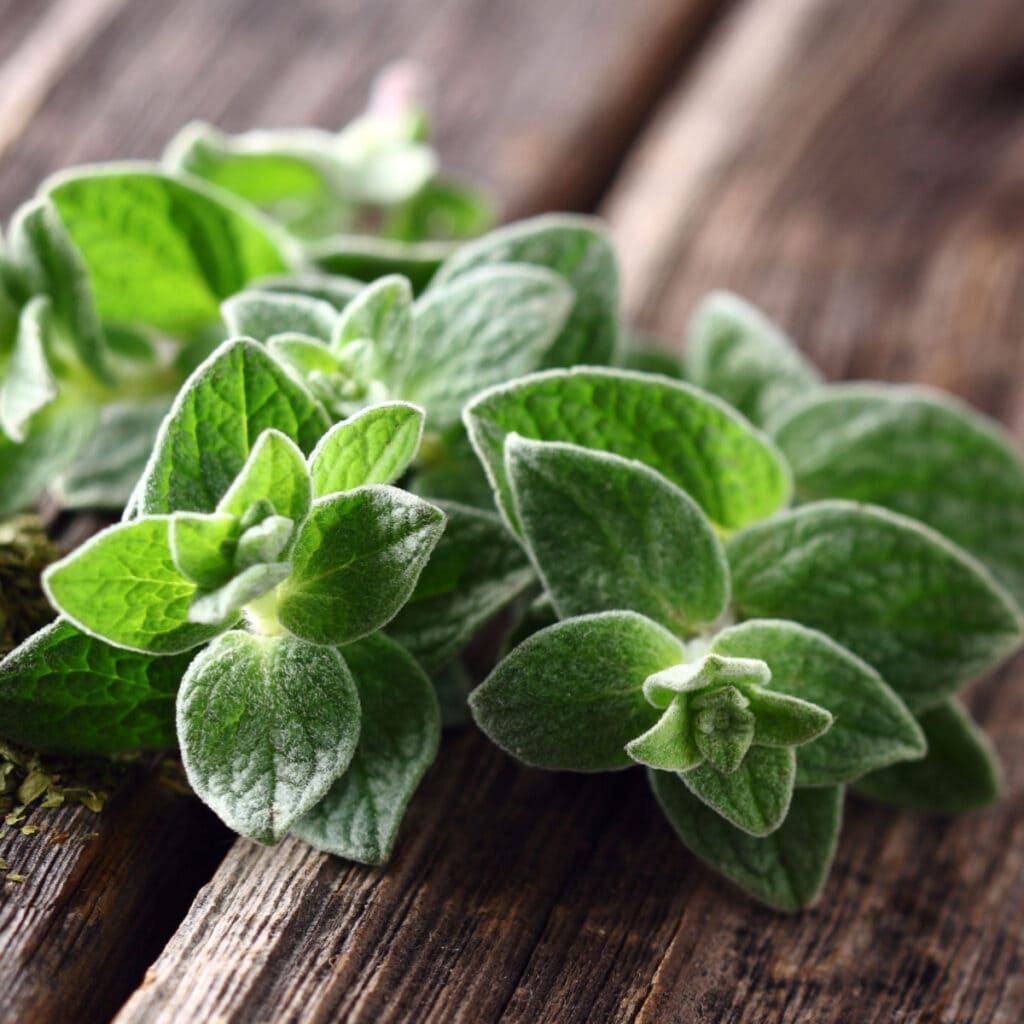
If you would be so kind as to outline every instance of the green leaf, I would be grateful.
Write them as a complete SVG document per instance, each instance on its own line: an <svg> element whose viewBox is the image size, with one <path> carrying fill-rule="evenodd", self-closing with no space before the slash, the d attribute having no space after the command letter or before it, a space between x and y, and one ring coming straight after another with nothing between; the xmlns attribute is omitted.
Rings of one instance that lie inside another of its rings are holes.
<svg viewBox="0 0 1024 1024"><path fill-rule="evenodd" d="M747 529L731 539L727 551L732 569L734 602L743 616L785 618L822 630L873 666L913 711L935 704L1012 652L1021 642L1022 621L1012 601L974 560L936 533L913 520L880 509L843 502L823 502L804 507Z"/></svg>
<svg viewBox="0 0 1024 1024"><path fill-rule="evenodd" d="M55 402L41 410L30 421L24 443L15 443L0 433L0 516L6 516L23 509L35 502L57 476L73 462L82 446L87 443L95 427L98 413L95 407Z"/></svg>
<svg viewBox="0 0 1024 1024"><path fill-rule="evenodd" d="M681 772L695 768L704 761L705 756L695 741L691 719L685 699L681 696L673 699L656 723L649 730L626 745L626 752L633 761L659 770Z"/></svg>
<svg viewBox="0 0 1024 1024"><path fill-rule="evenodd" d="M184 678L178 695L177 722L183 763L192 788L232 829L263 843L274 843L322 799L351 762L359 736L360 706L355 683L339 651L309 644L292 637L265 637L234 631L224 634L196 657Z"/></svg>
<svg viewBox="0 0 1024 1024"><path fill-rule="evenodd" d="M51 603L80 629L120 647L149 654L172 654L186 651L212 638L219 630L194 624L189 619L189 606L197 589L195 583L183 576L174 563L169 540L171 517L153 516L122 523L101 531L70 555L51 565L43 575L43 584Z"/></svg>
<svg viewBox="0 0 1024 1024"><path fill-rule="evenodd" d="M718 654L710 653L695 661L675 665L651 675L644 683L644 696L654 707L667 708L676 695L693 693L697 691L725 686L736 686L744 692L753 685L764 685L770 680L770 670L765 662L756 658L724 657Z"/></svg>
<svg viewBox="0 0 1024 1024"><path fill-rule="evenodd" d="M408 358L413 335L412 303L413 299L412 287L407 279L399 275L389 275L366 286L345 309L337 323L331 341L333 350L338 353L347 343L365 339L373 340L379 365L395 367Z"/></svg>
<svg viewBox="0 0 1024 1024"><path fill-rule="evenodd" d="M514 649L470 696L470 706L477 725L498 746L528 764L543 768L589 772L626 768L633 764L625 749L627 743L654 726L659 714L643 697L643 682L648 676L682 660L682 644L659 625L633 612L619 611L571 619L539 631Z"/></svg>
<svg viewBox="0 0 1024 1024"><path fill-rule="evenodd" d="M440 502L439 506L446 515L445 529L409 600L388 627L388 632L413 654L428 671L438 670L463 649L476 632L534 582L535 575L522 550L496 515L455 503Z"/></svg>
<svg viewBox="0 0 1024 1024"><path fill-rule="evenodd" d="M743 413L754 423L764 425L793 400L816 389L821 383L821 376L790 339L753 306L738 296L724 291L709 293L696 309L688 328L684 362L685 376L695 384L716 394Z"/></svg>
<svg viewBox="0 0 1024 1024"><path fill-rule="evenodd" d="M72 463L53 484L63 508L120 508L125 506L148 461L158 429L170 406L171 396L160 395L152 398L104 403L99 412L99 422Z"/></svg>
<svg viewBox="0 0 1024 1024"><path fill-rule="evenodd" d="M267 500L278 515L296 521L303 519L308 512L312 501L312 484L303 453L289 437L277 430L267 429L260 434L243 467L217 505L217 511L241 518L254 503Z"/></svg>
<svg viewBox="0 0 1024 1024"><path fill-rule="evenodd" d="M0 702L3 737L24 746L53 753L106 755L175 745L174 700L181 679L191 659L192 653L163 657L128 652L85 634L62 618L30 637L0 663Z"/></svg>
<svg viewBox="0 0 1024 1024"><path fill-rule="evenodd" d="M46 295L51 299L50 312L55 330L83 367L102 383L112 383L104 331L98 314L86 265L81 253L73 242L53 203L44 197L27 202L15 212L10 229L10 257L25 276L33 295Z"/></svg>
<svg viewBox="0 0 1024 1024"><path fill-rule="evenodd" d="M528 441L512 433L505 443L505 473L510 483L518 522L545 589L549 593L560 618L606 610L632 610L653 619L680 636L693 632L698 625L714 621L725 611L729 594L728 568L721 542L699 506L683 491L644 464L570 444Z"/></svg>
<svg viewBox="0 0 1024 1024"><path fill-rule="evenodd" d="M308 460L315 496L320 497L368 484L389 484L398 479L406 470L418 451L423 431L424 413L419 407L404 402L389 402L370 407L335 425L320 441Z"/></svg>
<svg viewBox="0 0 1024 1024"><path fill-rule="evenodd" d="M109 169L85 169L61 176L44 186L87 266L100 317L114 321L141 322L173 334L186 333L219 320L219 302L242 290L250 280L287 269L282 243L271 224L259 218L255 211L194 179L187 182L141 165L136 169L115 166Z"/></svg>
<svg viewBox="0 0 1024 1024"><path fill-rule="evenodd" d="M799 499L844 498L874 503L924 522L980 559L1024 607L1024 462L1006 433L997 424L949 396L926 388L854 384L824 388L790 409L775 427L775 437L793 468Z"/></svg>
<svg viewBox="0 0 1024 1024"><path fill-rule="evenodd" d="M20 443L25 440L28 423L35 414L55 399L58 391L57 382L48 362L46 350L47 336L50 330L51 300L44 296L37 296L28 303L21 312L15 343L0 379L0 427L12 440Z"/></svg>
<svg viewBox="0 0 1024 1024"><path fill-rule="evenodd" d="M654 341L649 342L633 339L622 353L618 365L625 369L642 373L657 374L678 380L684 380L683 367L678 356L668 351L660 344Z"/></svg>
<svg viewBox="0 0 1024 1024"><path fill-rule="evenodd" d="M681 382L619 370L582 368L535 374L485 392L468 404L464 416L471 438L495 488L502 509L511 522L513 514L508 481L504 473L503 452L505 436L513 431L528 439L573 443L643 462L688 493L716 525L731 530L766 517L784 505L789 495L788 469L770 441L717 399Z"/></svg>
<svg viewBox="0 0 1024 1024"><path fill-rule="evenodd" d="M850 781L868 772L894 763L919 758L925 753L924 737L912 715L874 669L824 634L788 621L752 620L723 631L713 640L712 651L732 657L757 657L765 660L771 671L771 679L759 685L802 699L827 710L834 716L832 726L822 736L797 750L797 786L821 786Z"/></svg>
<svg viewBox="0 0 1024 1024"><path fill-rule="evenodd" d="M254 564L245 569L221 586L211 591L198 593L194 598L189 609L189 621L221 628L228 626L237 620L240 609L270 591L290 575L290 566L287 562L286 563Z"/></svg>
<svg viewBox="0 0 1024 1024"><path fill-rule="evenodd" d="M434 285L445 284L481 267L497 263L524 263L548 269L562 275L572 287L575 298L569 317L558 336L545 354L543 365L549 367L570 366L580 364L602 365L613 362L618 342L618 298L619 286L617 261L607 232L600 222L590 218L557 214L532 218L501 228L457 249L438 272Z"/></svg>
<svg viewBox="0 0 1024 1024"><path fill-rule="evenodd" d="M428 182L406 202L397 208L388 218L382 233L389 237L409 241L417 241L429 239L448 239L473 238L490 229L496 221L496 215L492 203L477 191L457 183L434 179Z"/></svg>
<svg viewBox="0 0 1024 1024"><path fill-rule="evenodd" d="M756 838L734 827L690 793L676 775L664 772L651 772L649 776L653 791L667 818L688 848L702 861L760 901L782 911L796 911L814 903L824 887L836 849L842 818L843 788L838 786L816 789L796 790L786 819L778 829L767 837Z"/></svg>
<svg viewBox="0 0 1024 1024"><path fill-rule="evenodd" d="M1001 773L997 756L989 740L963 707L956 700L947 700L921 714L918 719L927 744L927 755L922 759L885 768L857 780L855 791L873 800L934 814L960 814L986 807L998 799L1002 791Z"/></svg>
<svg viewBox="0 0 1024 1024"><path fill-rule="evenodd" d="M322 300L296 295L288 295L253 289L242 292L225 301L221 306L221 313L229 336L247 336L264 343L277 334L297 333L314 337L326 342L330 340L337 314L334 306Z"/></svg>
<svg viewBox="0 0 1024 1024"><path fill-rule="evenodd" d="M245 529L239 538L235 558L235 568L240 571L261 563L271 563L285 555L295 530L295 522L289 518L277 515L270 515Z"/></svg>
<svg viewBox="0 0 1024 1024"><path fill-rule="evenodd" d="M796 757L793 748L752 746L737 769L728 773L721 772L711 764L706 763L679 776L692 793L737 828L754 836L763 836L777 830L786 817L794 791Z"/></svg>
<svg viewBox="0 0 1024 1024"><path fill-rule="evenodd" d="M258 343L234 339L221 345L187 380L162 425L140 485L142 513L180 511L212 512L247 461L254 443L265 430L276 429L296 442L304 453L310 452L331 424L320 405Z"/></svg>
<svg viewBox="0 0 1024 1024"><path fill-rule="evenodd" d="M458 423L464 404L479 391L536 369L561 328L572 305L572 290L553 272L529 266L498 266L481 268L440 287L431 287L414 306L415 345L409 345L404 353L383 353L382 378L393 391L427 408L431 430L442 431Z"/></svg>
<svg viewBox="0 0 1024 1024"><path fill-rule="evenodd" d="M386 625L394 617L412 593L421 572L445 526L442 511L408 493L391 487L370 486L316 500L308 517L302 525L292 553L292 576L281 586L277 613L282 624L291 632L314 643L333 644L350 643Z"/></svg>
<svg viewBox="0 0 1024 1024"><path fill-rule="evenodd" d="M294 826L295 835L319 849L360 863L381 864L388 859L408 803L436 755L440 736L440 721L437 701L428 678L409 654L382 634L374 634L346 648L344 654L357 686L362 714L360 738L352 763L319 804Z"/></svg>
<svg viewBox="0 0 1024 1024"><path fill-rule="evenodd" d="M410 243L357 235L337 235L306 245L305 258L320 269L330 273L368 282L390 275L399 274L408 279L416 292L422 291L428 284L442 262L454 248L451 243L433 241Z"/></svg>
<svg viewBox="0 0 1024 1024"><path fill-rule="evenodd" d="M240 525L236 516L225 513L176 513L170 517L169 535L171 554L177 569L199 587L215 588L227 581L233 573L235 553L240 532Z"/></svg>
<svg viewBox="0 0 1024 1024"><path fill-rule="evenodd" d="M832 713L815 704L780 692L774 692L756 687L749 687L745 692L755 723L754 743L774 747L793 747L808 744L828 731L833 723Z"/></svg>

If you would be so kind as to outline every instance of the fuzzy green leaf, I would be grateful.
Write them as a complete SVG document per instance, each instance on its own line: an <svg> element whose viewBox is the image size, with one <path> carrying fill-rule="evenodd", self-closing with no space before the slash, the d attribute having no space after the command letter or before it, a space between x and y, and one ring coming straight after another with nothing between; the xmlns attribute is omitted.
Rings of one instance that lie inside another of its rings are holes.
<svg viewBox="0 0 1024 1024"><path fill-rule="evenodd" d="M1024 607L1024 461L1000 426L952 397L926 388L854 384L826 388L791 408L773 430L793 469L799 499L844 498L874 503L926 523L980 559Z"/></svg>
<svg viewBox="0 0 1024 1024"><path fill-rule="evenodd" d="M734 826L754 836L765 836L779 828L787 814L794 790L796 759L793 748L752 746L737 769L726 774L708 762L678 776L691 792Z"/></svg>
<svg viewBox="0 0 1024 1024"><path fill-rule="evenodd" d="M673 699L659 719L649 730L626 745L626 752L633 761L658 770L677 772L690 770L700 765L706 757L695 742L691 718L685 698L680 696Z"/></svg>
<svg viewBox="0 0 1024 1024"><path fill-rule="evenodd" d="M604 610L629 610L641 613L683 636L698 626L715 620L725 611L729 592L728 570L724 552L713 527L693 500L658 473L637 462L574 445L528 441L512 433L505 442L505 472L512 488L517 521L545 588L561 618Z"/></svg>
<svg viewBox="0 0 1024 1024"><path fill-rule="evenodd" d="M326 795L293 829L294 833L317 848L360 863L381 864L388 859L408 803L436 755L440 736L440 720L437 701L429 680L410 655L382 634L374 634L346 648L343 654L357 685L362 715L359 742L351 764Z"/></svg>
<svg viewBox="0 0 1024 1024"><path fill-rule="evenodd" d="M37 296L26 305L20 315L14 346L9 355L0 380L0 428L15 442L25 441L27 425L33 416L57 397L58 385L48 362L46 350L51 315L51 300L44 296Z"/></svg>
<svg viewBox="0 0 1024 1024"><path fill-rule="evenodd" d="M169 538L170 516L153 516L119 524L100 532L70 555L50 566L43 575L43 584L51 603L78 627L117 646L150 654L175 654L195 647L217 634L218 629L191 623L188 608L197 590L195 583L183 576L174 563Z"/></svg>
<svg viewBox="0 0 1024 1024"><path fill-rule="evenodd" d="M626 744L652 727L660 716L643 696L643 681L650 675L682 660L682 645L661 626L633 612L606 612L568 620L537 632L511 652L469 698L476 723L495 744L528 764L543 768L590 772L620 769L634 764L625 750Z"/></svg>
<svg viewBox="0 0 1024 1024"><path fill-rule="evenodd" d="M174 700L181 679L191 659L192 653L163 657L140 654L113 647L60 619L30 637L0 663L0 703L3 737L26 747L54 753L106 755L175 745Z"/></svg>
<svg viewBox="0 0 1024 1024"><path fill-rule="evenodd" d="M313 271L303 271L291 274L277 275L258 279L252 285L262 291L303 296L328 302L340 313L365 287L365 282L335 274L320 273Z"/></svg>
<svg viewBox="0 0 1024 1024"><path fill-rule="evenodd" d="M277 515L270 515L245 529L239 538L235 556L235 569L241 571L261 563L270 563L276 561L286 553L295 530L295 524L292 519Z"/></svg>
<svg viewBox="0 0 1024 1024"><path fill-rule="evenodd" d="M991 579L978 563L935 532L910 519L880 509L843 502L825 502L809 505L750 528L731 538L727 550L733 574L734 602L744 616L790 619L824 631L873 666L913 711L930 707L1009 654L1021 643L1022 620L1010 597Z"/></svg>
<svg viewBox="0 0 1024 1024"><path fill-rule="evenodd" d="M170 517L169 535L172 558L178 570L201 588L215 588L227 581L233 573L235 552L241 527L236 516L223 513L177 513Z"/></svg>
<svg viewBox="0 0 1024 1024"><path fill-rule="evenodd" d="M732 293L721 291L709 294L696 309L688 328L684 364L687 380L720 396L752 421L762 426L793 400L817 388L821 383L820 374L789 339L755 307Z"/></svg>
<svg viewBox="0 0 1024 1024"><path fill-rule="evenodd" d="M309 464L315 495L320 497L370 484L391 484L403 474L417 453L422 435L425 414L419 407L403 402L388 402L368 408L336 425L319 442L310 457Z"/></svg>
<svg viewBox="0 0 1024 1024"><path fill-rule="evenodd" d="M400 366L409 356L409 348L413 338L412 287L407 279L399 275L391 275L380 279L365 287L347 306L338 321L331 340L331 348L337 353L349 342L367 339L374 343L379 366L393 368Z"/></svg>
<svg viewBox="0 0 1024 1024"><path fill-rule="evenodd" d="M312 499L312 484L303 453L289 437L277 430L267 429L259 435L241 470L217 505L218 512L241 518L255 502L268 501L277 515L300 522L309 511Z"/></svg>
<svg viewBox="0 0 1024 1024"><path fill-rule="evenodd" d="M665 709L678 694L688 694L725 685L734 686L744 691L752 685L766 685L770 678L770 671L766 663L756 658L724 657L720 654L710 653L696 661L678 664L651 675L644 683L644 693L647 700L656 707Z"/></svg>
<svg viewBox="0 0 1024 1024"><path fill-rule="evenodd" d="M10 226L9 257L24 275L33 294L48 296L54 329L83 366L98 380L108 384L112 381L104 332L97 310L87 268L81 253L71 239L53 203L43 197L26 203L16 211Z"/></svg>
<svg viewBox="0 0 1024 1024"><path fill-rule="evenodd" d="M688 493L715 524L730 530L767 517L785 504L789 495L788 470L771 442L720 401L684 383L620 370L582 368L536 374L484 392L467 406L464 416L474 445L495 488L501 508L512 523L514 513L503 461L504 437L513 432L532 440L569 442L643 462Z"/></svg>
<svg viewBox="0 0 1024 1024"><path fill-rule="evenodd" d="M177 722L183 763L192 788L231 828L262 843L275 843L320 800L349 765L359 737L360 707L356 686L341 654L335 649L319 647L291 637L265 637L234 631L224 634L196 657L182 681L177 704Z"/></svg>
<svg viewBox="0 0 1024 1024"><path fill-rule="evenodd" d="M113 321L140 322L171 333L183 333L218 321L220 301L242 290L251 279L287 269L279 236L252 209L193 180L188 182L142 166L135 168L88 169L61 176L44 187L87 266L100 316Z"/></svg>
<svg viewBox="0 0 1024 1024"><path fill-rule="evenodd" d="M72 463L81 447L87 443L96 425L98 414L96 407L65 403L57 401L40 410L29 423L25 441L17 443L0 433L0 516L6 516L30 506L62 471Z"/></svg>
<svg viewBox="0 0 1024 1024"><path fill-rule="evenodd" d="M604 226L592 219L558 214L540 216L496 230L458 249L441 267L433 284L445 284L481 267L498 263L530 264L551 270L563 276L572 287L575 297L568 320L544 356L543 365L549 368L582 364L601 365L613 362L618 342L618 268L613 248Z"/></svg>
<svg viewBox="0 0 1024 1024"><path fill-rule="evenodd" d="M314 643L337 644L350 643L388 624L411 595L421 572L444 528L444 515L439 509L404 491L384 486L368 486L317 500L299 532L292 554L292 575L281 587L278 606L279 621L291 632Z"/></svg>
<svg viewBox="0 0 1024 1024"><path fill-rule="evenodd" d="M793 747L808 744L829 730L833 722L833 714L815 704L783 693L750 686L745 692L755 721L754 743L774 747Z"/></svg>
<svg viewBox="0 0 1024 1024"><path fill-rule="evenodd" d="M440 502L439 506L447 517L445 529L409 600L389 626L387 632L416 656L428 671L436 671L458 654L478 630L534 582L535 575L521 548L496 515L455 503Z"/></svg>
<svg viewBox="0 0 1024 1024"><path fill-rule="evenodd" d="M276 429L296 442L304 453L310 452L331 424L322 408L258 343L234 339L221 345L187 380L162 425L151 457L139 486L142 513L181 511L211 512L243 468L257 439L265 430Z"/></svg>
<svg viewBox="0 0 1024 1024"><path fill-rule="evenodd" d="M104 403L99 412L99 422L72 463L53 484L63 508L124 508L145 468L159 427L171 404L171 396L160 395L152 398Z"/></svg>
<svg viewBox="0 0 1024 1024"><path fill-rule="evenodd" d="M736 687L726 686L714 690L698 692L688 699L688 707L693 719L692 738L707 764L709 778L713 780L720 773L727 775L737 772L748 753L755 738L756 721L747 696ZM755 777L751 785L760 785Z"/></svg>
<svg viewBox="0 0 1024 1024"><path fill-rule="evenodd" d="M557 274L534 266L499 266L480 268L445 285L429 289L414 307L415 343L398 359L382 364L382 377L393 392L423 405L428 410L431 430L442 431L458 423L464 404L480 390L535 370L564 323L573 300L571 289Z"/></svg>
<svg viewBox="0 0 1024 1024"><path fill-rule="evenodd" d="M656 797L669 821L687 847L702 861L760 901L780 910L793 912L811 905L819 896L827 878L838 841L842 818L843 788L838 786L795 791L786 819L776 831L763 838L754 837L734 827L694 796L676 775L664 772L650 772L650 781Z"/></svg>
<svg viewBox="0 0 1024 1024"><path fill-rule="evenodd" d="M329 341L337 318L337 312L333 305L321 300L297 295L286 295L254 289L242 292L225 301L221 306L221 312L229 336L245 336L263 342L278 334L295 333L312 336L325 342Z"/></svg>
<svg viewBox="0 0 1024 1024"><path fill-rule="evenodd" d="M925 752L924 738L911 713L872 667L825 635L790 621L752 620L721 632L714 640L712 651L732 657L762 657L771 670L771 680L760 684L780 693L789 694L828 710L833 716L832 726L822 736L797 750L797 786L820 786L850 781L864 774L893 763L920 758Z"/></svg>
<svg viewBox="0 0 1024 1024"><path fill-rule="evenodd" d="M1001 771L995 751L985 734L958 701L949 700L920 714L918 719L927 744L927 754L923 759L893 765L859 779L854 790L873 800L934 814L960 814L986 807L998 799L1002 791Z"/></svg>

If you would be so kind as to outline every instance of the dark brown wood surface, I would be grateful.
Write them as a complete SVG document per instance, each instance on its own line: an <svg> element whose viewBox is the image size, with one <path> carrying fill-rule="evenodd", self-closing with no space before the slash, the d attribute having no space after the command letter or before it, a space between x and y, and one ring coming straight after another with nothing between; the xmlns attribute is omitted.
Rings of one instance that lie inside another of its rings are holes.
<svg viewBox="0 0 1024 1024"><path fill-rule="evenodd" d="M385 871L348 865L289 840L273 850L237 841L119 1017L119 1021L613 1021L1016 1022L1024 1017L1024 670L1019 660L970 695L1007 766L1007 796L997 808L959 820L924 819L851 801L835 871L820 907L793 918L763 910L694 862L661 819L638 772L586 779L522 769L470 732L449 736L410 812L394 859ZM679 337L694 299L710 286L736 287L777 317L833 376L912 378L951 388L1005 420L1024 442L1021 339L1024 319L1024 22L1013 0L748 0L717 28L626 163L605 206L622 246L630 314L670 338ZM542 38L549 20L571 17L539 3L515 5L524 20L513 30L501 19L510 7L465 2L406 9L412 51L429 60L445 52L449 87L438 94L439 127L457 164L496 184L513 212L554 204L586 207L601 190L649 102L697 24L668 4L580 4L574 30L557 46ZM187 109L237 128L259 120L340 119L387 51L371 31L403 4L368 6L350 24L367 35L331 45L302 12L316 5L248 5L265 20L243 27L242 4L195 4L176 23L140 2L88 47L5 158L0 200L19 173L31 179L69 159L151 152ZM516 106L562 76L576 128L547 121L553 109ZM606 46L612 9L635 34L614 44L619 78L585 58ZM634 117L606 138L607 79L618 81ZM77 80L111 106L98 128L80 122L96 101L72 87ZM267 25L276 26L280 48L251 67ZM299 47L333 86L286 60ZM145 56L123 51L144 27L153 37ZM540 158L529 148L528 122L547 140ZM206 66L217 45L229 48L224 68ZM589 52L579 36L590 27L604 40ZM195 35L192 50L176 37L181 25ZM646 28L662 18L657 48ZM457 57L474 70L458 78Z"/></svg>
<svg viewBox="0 0 1024 1024"><path fill-rule="evenodd" d="M362 109L374 74L391 59L421 60L434 78L435 134L451 168L491 189L508 215L532 212L556 205L587 207L599 194L653 105L719 5L715 0L642 0L625 6L610 0L575 0L552 7L541 0L516 3L441 0L437 3L311 0L281 4L273 0L181 0L173 4L149 0L0 0L0 213L6 218L46 175L76 162L158 156L165 141L189 118L206 118L228 129L304 123L338 126ZM12 829L3 836L0 853L25 882L0 882L0 1019L14 1021L108 1021L182 917L190 899L227 850L226 832L193 800L170 794L152 780L125 788L100 818L80 807L29 816L43 831L27 837Z"/></svg>

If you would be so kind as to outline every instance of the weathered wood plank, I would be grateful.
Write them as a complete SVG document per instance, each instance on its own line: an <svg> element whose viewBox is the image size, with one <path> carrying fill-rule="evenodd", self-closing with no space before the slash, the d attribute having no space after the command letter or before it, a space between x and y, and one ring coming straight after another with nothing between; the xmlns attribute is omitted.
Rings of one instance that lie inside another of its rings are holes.
<svg viewBox="0 0 1024 1024"><path fill-rule="evenodd" d="M594 200L660 90L719 0L644 0L628 5L578 0L552 8L542 0L511 6L477 0L440 0L428 9L414 0L385 4L308 0L282 5L272 0L128 4L121 0L65 0L33 7L34 20L1 8L0 83L0 143L6 171L0 181L0 211L7 215L46 175L73 162L157 155L167 138L189 117L204 117L231 129L306 122L338 125L361 109L373 74L388 60L411 55L436 73L437 138L454 169L491 186L510 212L530 212L555 204L584 207ZM26 880L0 889L0 1015L12 1020L105 1020L131 989L223 852L220 829L194 801L167 798L152 780L140 789L127 787L99 820L83 809L65 809L41 819L45 833L4 836L3 856ZM292 885L292 866L301 879L312 854L295 845L277 878L261 864L273 855L242 843L238 849L260 863L258 891ZM367 875L345 865L315 859L315 877ZM579 813L574 804L562 845L578 843ZM466 978L468 987L487 993L487 978ZM373 910L381 935L390 928L387 914ZM523 962L529 952L529 936L516 936ZM446 790L438 805L456 806L456 794ZM62 846L45 840L59 832L71 836ZM489 754L494 772L509 771L494 754ZM72 839L95 831L99 834L82 846ZM372 894L378 880L371 872L363 883ZM492 885L504 886L499 859ZM545 904L558 878L545 881ZM533 868L539 876L543 859L538 851ZM294 939L300 917L286 931Z"/></svg>
<svg viewBox="0 0 1024 1024"><path fill-rule="evenodd" d="M1024 666L1018 661L971 696L1008 767L1007 798L988 812L948 823L851 803L838 863L821 908L786 918L757 907L696 863L673 839L636 773L600 778L546 776L510 765L471 734L449 742L415 805L395 861L386 873L349 868L289 845L275 852L237 844L119 1018L121 1024L215 1016L228 1021L358 1020L575 1021L1017 1021L1024 1013L1020 909L1024 895ZM1019 338L1024 310L1021 226L1024 27L1011 0L985 0L971 8L925 0L750 2L719 35L713 57L665 108L608 207L628 262L646 269L629 280L629 308L640 321L678 336L695 297L712 284L737 286L792 329L832 373L921 378L959 391L1005 419L1022 439ZM251 886L276 875L275 900ZM686 170L691 154L704 163L697 174ZM735 85L754 64L754 85Z"/></svg>

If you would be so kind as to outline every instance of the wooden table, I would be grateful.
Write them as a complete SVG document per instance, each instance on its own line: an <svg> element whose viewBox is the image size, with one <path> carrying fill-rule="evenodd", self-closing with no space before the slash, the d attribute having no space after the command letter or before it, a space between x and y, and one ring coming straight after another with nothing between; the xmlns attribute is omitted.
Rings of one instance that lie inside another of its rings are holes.
<svg viewBox="0 0 1024 1024"><path fill-rule="evenodd" d="M560 0L178 0L0 0L0 207L6 216L45 174L74 161L154 155L184 119L201 116L229 129L308 122L337 125L358 110L375 69L400 55L424 61L436 75L436 135L449 167L492 188L508 217L554 207L598 211L609 217L622 249L628 315L674 343L697 296L713 285L739 289L787 327L831 376L922 380L954 391L1003 420L1024 443L1024 25L1019 0ZM994 810L947 822L850 803L836 867L820 907L790 918L761 909L700 866L674 839L636 773L585 779L521 769L470 731L450 734L410 813L387 871L352 866L288 840L275 850L232 839L196 802L168 788L156 771L128 781L104 815L64 808L34 837L0 836L0 854L28 878L0 889L0 1017L4 1022L311 1021L733 1022L1007 1022L1024 1020L1024 666L1020 659L969 695L1007 765L1007 796Z"/></svg>

